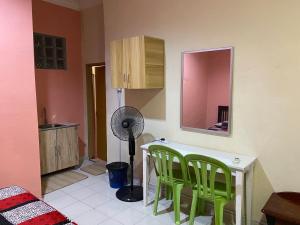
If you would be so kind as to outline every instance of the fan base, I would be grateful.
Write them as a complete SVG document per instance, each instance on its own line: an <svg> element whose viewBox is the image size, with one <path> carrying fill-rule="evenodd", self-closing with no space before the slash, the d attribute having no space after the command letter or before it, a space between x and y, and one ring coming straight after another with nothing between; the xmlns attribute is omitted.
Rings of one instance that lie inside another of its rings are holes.
<svg viewBox="0 0 300 225"><path fill-rule="evenodd" d="M130 186L126 186L119 189L116 193L116 197L120 200L126 202L135 202L143 200L143 188L140 186L135 186L134 184L132 192Z"/></svg>

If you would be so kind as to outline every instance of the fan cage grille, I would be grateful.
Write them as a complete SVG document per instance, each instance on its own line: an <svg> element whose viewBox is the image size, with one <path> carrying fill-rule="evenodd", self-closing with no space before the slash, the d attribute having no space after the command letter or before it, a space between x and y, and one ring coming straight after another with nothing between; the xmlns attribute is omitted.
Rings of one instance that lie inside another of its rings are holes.
<svg viewBox="0 0 300 225"><path fill-rule="evenodd" d="M111 118L111 128L114 135L115 136L121 140L126 141L130 140L129 139L129 128L124 128L121 123L125 120L131 121L130 127L133 135L135 139L139 137L142 133L144 128L144 120L142 115L139 111L139 110L133 107L129 106L122 106L117 109L113 114Z"/></svg>

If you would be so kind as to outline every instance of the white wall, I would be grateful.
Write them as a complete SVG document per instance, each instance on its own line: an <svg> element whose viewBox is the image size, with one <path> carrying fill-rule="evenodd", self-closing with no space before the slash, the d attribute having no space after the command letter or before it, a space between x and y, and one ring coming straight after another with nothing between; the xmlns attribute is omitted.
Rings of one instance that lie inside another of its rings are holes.
<svg viewBox="0 0 300 225"><path fill-rule="evenodd" d="M236 0L221 1L187 0L183 1L165 0L104 0L105 30L105 42L107 70L108 120L116 104L116 96L111 86L109 63L109 42L114 39L143 34L159 37L165 39L166 45L166 57L165 118L159 119L146 119L145 132L156 136L163 136L179 142L227 151L258 156L255 170L254 181L254 220L260 220L261 215L260 211L265 202L272 191L300 191L299 173L300 167L299 134L300 118L299 113L300 105L299 101L300 93L299 85L300 81L300 31L299 26L300 16L299 12L300 4L298 0L281 1L267 0L240 1ZM180 53L185 50L192 50L223 47L234 45L233 91L233 128L231 137L221 137L197 133L187 132L180 129L180 90L181 62ZM116 143L109 130L108 145L109 149L108 158L111 162L116 156ZM147 107L152 104L152 99L147 99Z"/></svg>
<svg viewBox="0 0 300 225"><path fill-rule="evenodd" d="M84 84L84 106L85 112L84 110L85 116L85 142L88 146L87 110L86 91L86 65L88 64L105 62L104 31L104 25L103 4L101 0L80 0L81 16L82 40L82 55ZM87 145L85 153L87 158Z"/></svg>
<svg viewBox="0 0 300 225"><path fill-rule="evenodd" d="M83 59L85 64L92 63L97 63L105 61L104 32L104 24L103 5L101 1L97 1L99 3L91 6L87 5L81 10L82 35L82 45Z"/></svg>

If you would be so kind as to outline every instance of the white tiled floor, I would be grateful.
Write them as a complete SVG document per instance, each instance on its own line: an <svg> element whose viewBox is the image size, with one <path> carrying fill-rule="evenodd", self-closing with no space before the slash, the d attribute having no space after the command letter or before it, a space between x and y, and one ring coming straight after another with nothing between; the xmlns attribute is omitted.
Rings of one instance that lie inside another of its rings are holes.
<svg viewBox="0 0 300 225"><path fill-rule="evenodd" d="M170 210L166 210L170 205L170 201L162 201L159 205L159 210L164 212L157 216L153 216L152 211L152 205L146 207L142 206L142 202L128 203L120 201L115 197L115 189L110 188L107 174L95 176L85 173L82 171L78 170L76 171L90 176L87 179L72 185L48 194L44 196L44 201L60 211L68 217L76 222L80 225L161 225L159 224L169 225L174 224L174 213ZM206 225L211 224L211 217L197 217L194 225ZM187 222L188 216L182 213L181 217L182 221L182 224L188 224Z"/></svg>

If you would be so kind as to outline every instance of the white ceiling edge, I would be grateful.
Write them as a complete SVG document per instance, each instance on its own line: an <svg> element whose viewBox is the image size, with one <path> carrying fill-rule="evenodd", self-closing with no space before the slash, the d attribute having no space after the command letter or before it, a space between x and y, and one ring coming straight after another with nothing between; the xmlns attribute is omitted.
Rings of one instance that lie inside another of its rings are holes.
<svg viewBox="0 0 300 225"><path fill-rule="evenodd" d="M79 0L80 9L82 10L85 9L93 7L93 6L103 4L103 0Z"/></svg>
<svg viewBox="0 0 300 225"><path fill-rule="evenodd" d="M89 8L94 6L97 5L102 4L102 0L43 0L43 1L57 5L68 8L79 11L83 9Z"/></svg>
<svg viewBox="0 0 300 225"><path fill-rule="evenodd" d="M68 8L75 10L80 11L80 7L79 0L43 0L43 1L57 5Z"/></svg>

